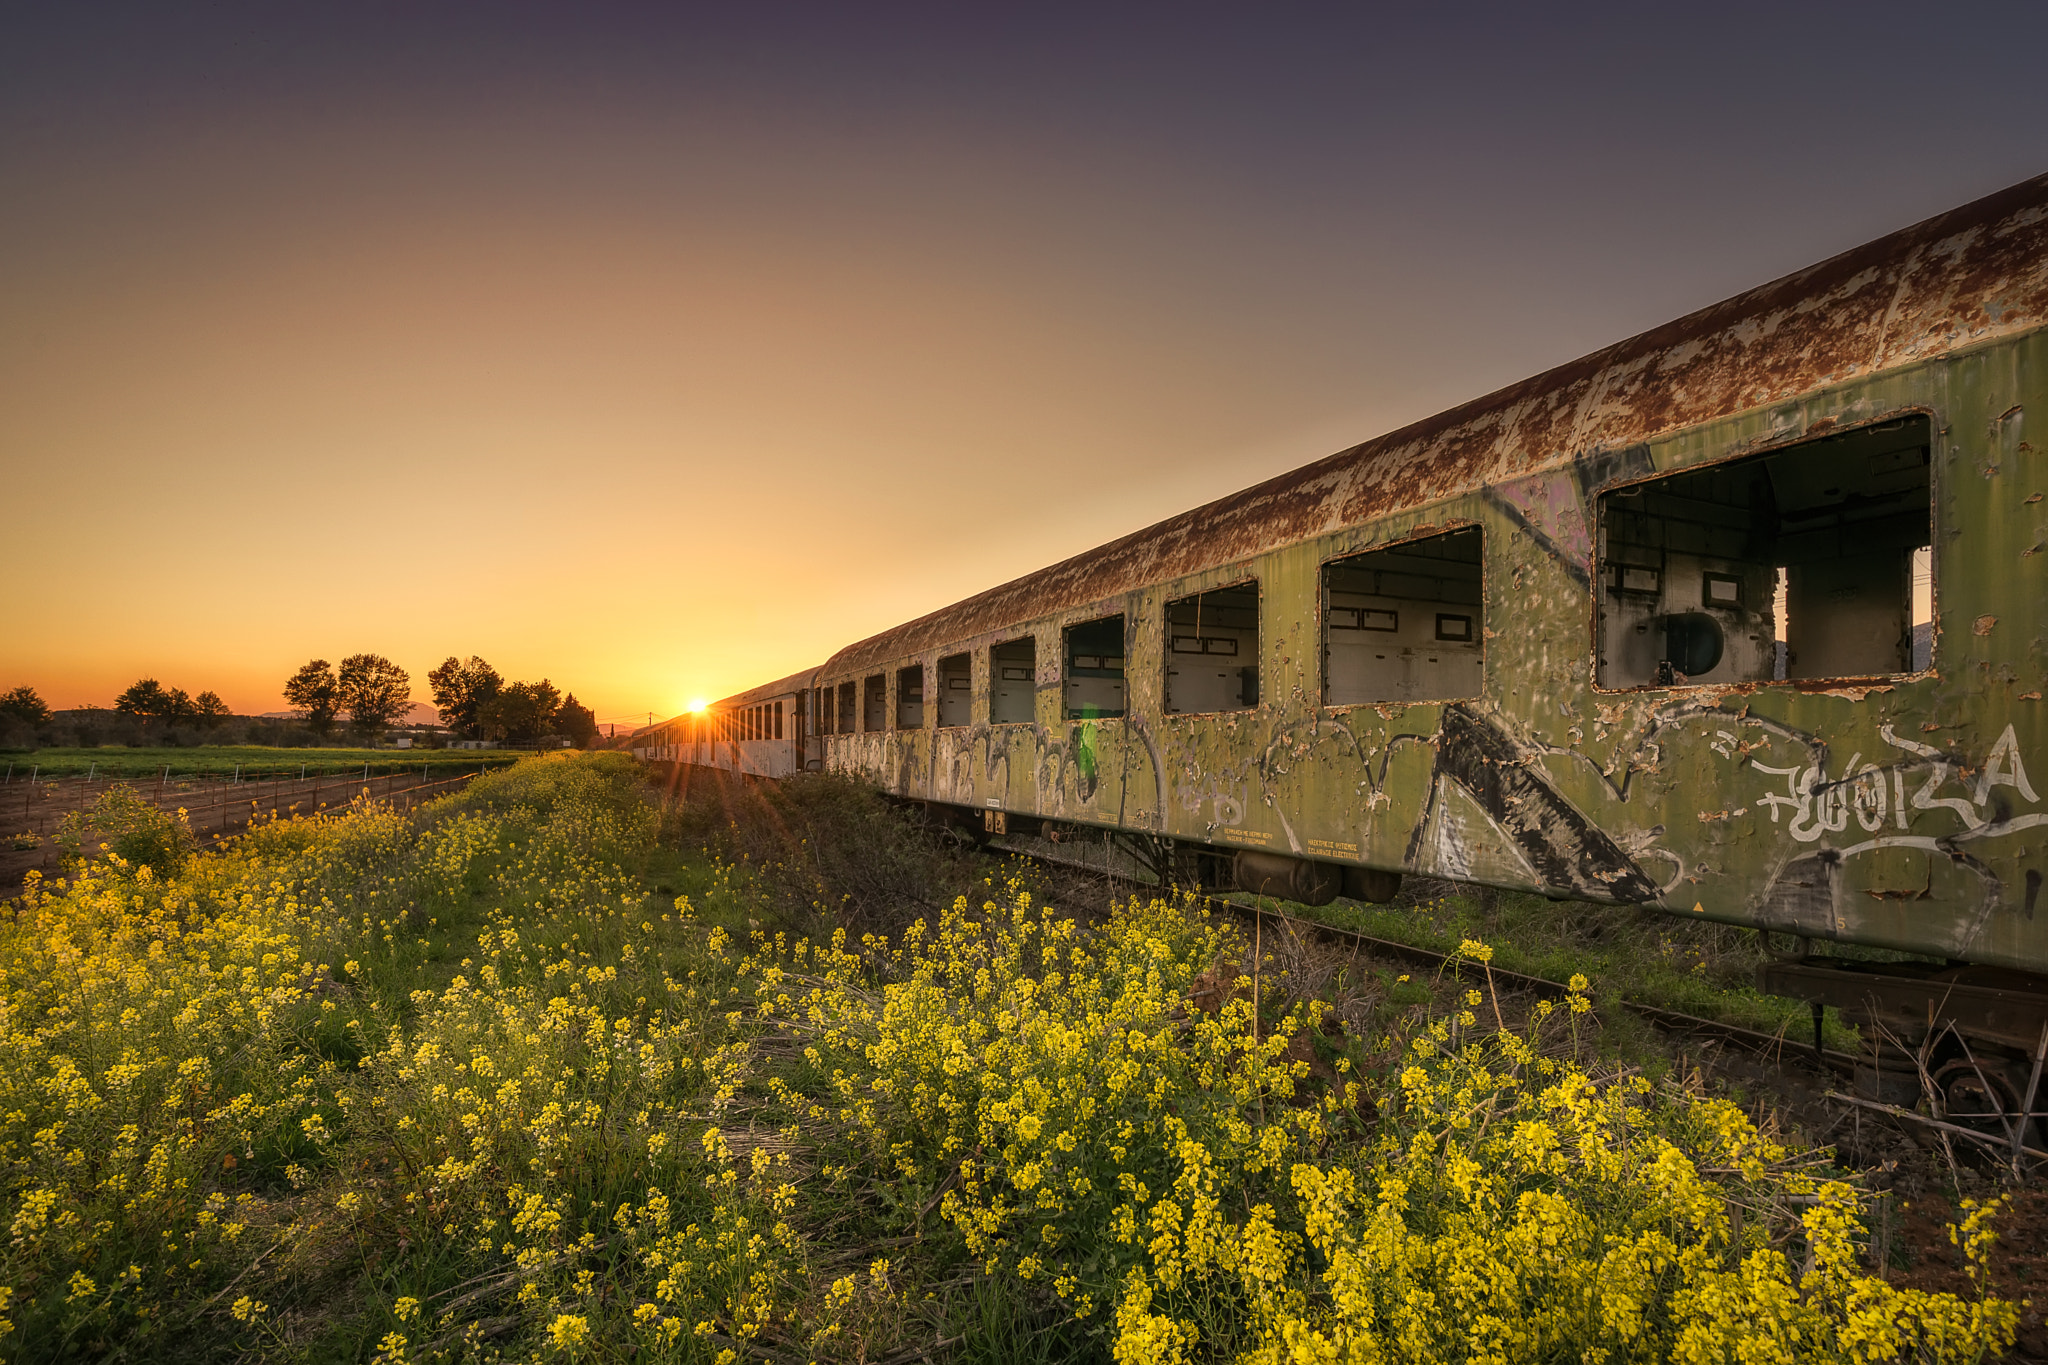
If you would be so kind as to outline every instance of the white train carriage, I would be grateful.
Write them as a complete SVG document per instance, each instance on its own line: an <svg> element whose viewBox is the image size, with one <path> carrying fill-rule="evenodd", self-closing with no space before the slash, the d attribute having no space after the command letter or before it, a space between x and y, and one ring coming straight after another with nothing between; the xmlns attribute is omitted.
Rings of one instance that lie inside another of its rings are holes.
<svg viewBox="0 0 2048 1365"><path fill-rule="evenodd" d="M651 764L670 765L672 777L681 768L700 767L752 777L780 778L822 766L823 749L814 718L808 714L817 671L813 668L721 700L699 712L689 713L645 728L634 735L633 756Z"/></svg>

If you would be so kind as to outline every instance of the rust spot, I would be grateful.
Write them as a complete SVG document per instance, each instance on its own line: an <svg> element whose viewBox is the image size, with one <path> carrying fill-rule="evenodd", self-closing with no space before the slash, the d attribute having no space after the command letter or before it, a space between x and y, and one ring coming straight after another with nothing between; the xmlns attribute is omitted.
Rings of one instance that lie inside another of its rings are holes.
<svg viewBox="0 0 2048 1365"><path fill-rule="evenodd" d="M1837 418L1830 416L1821 418L1809 424L1806 430L1806 435L1810 437L1822 434L1832 429L1837 423Z"/></svg>
<svg viewBox="0 0 2048 1365"><path fill-rule="evenodd" d="M1973 633L1978 636L1988 636L1996 624L1998 618L1994 615L1987 614L1977 617L1973 625Z"/></svg>
<svg viewBox="0 0 2048 1365"><path fill-rule="evenodd" d="M2037 701L2041 700L2042 694L2039 690L2035 690L2019 694L2019 700Z"/></svg>
<svg viewBox="0 0 2048 1365"><path fill-rule="evenodd" d="M2023 505L2029 505L2041 502L2043 499L2043 494L2036 492L2031 496L2023 500Z"/></svg>

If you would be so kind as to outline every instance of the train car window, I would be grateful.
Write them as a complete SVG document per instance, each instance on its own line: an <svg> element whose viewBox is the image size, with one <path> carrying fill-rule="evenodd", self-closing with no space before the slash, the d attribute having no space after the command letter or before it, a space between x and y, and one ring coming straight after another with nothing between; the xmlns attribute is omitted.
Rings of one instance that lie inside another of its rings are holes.
<svg viewBox="0 0 2048 1365"><path fill-rule="evenodd" d="M901 729L922 729L924 722L924 671L921 663L899 669L897 675L897 727Z"/></svg>
<svg viewBox="0 0 2048 1365"><path fill-rule="evenodd" d="M1125 714L1125 631L1122 613L1068 627L1063 633L1063 697L1067 719L1119 718Z"/></svg>
<svg viewBox="0 0 2048 1365"><path fill-rule="evenodd" d="M865 733L881 732L887 728L886 675L876 674L866 678L862 685L862 728Z"/></svg>
<svg viewBox="0 0 2048 1365"><path fill-rule="evenodd" d="M970 656L964 653L943 657L938 662L936 676L936 697L937 725L942 728L969 726L971 718L972 684Z"/></svg>
<svg viewBox="0 0 2048 1365"><path fill-rule="evenodd" d="M832 711L833 692L829 687L813 688L815 717L814 731L820 735L828 735L834 733L834 725Z"/></svg>
<svg viewBox="0 0 2048 1365"><path fill-rule="evenodd" d="M1459 700L1480 696L1484 685L1483 594L1483 535L1473 527L1433 535L1328 562L1323 569L1323 704L1333 706L1394 702Z"/></svg>
<svg viewBox="0 0 2048 1365"><path fill-rule="evenodd" d="M857 684L850 680L837 686L837 734L852 734L856 730L858 716L856 690Z"/></svg>
<svg viewBox="0 0 2048 1365"><path fill-rule="evenodd" d="M989 654L990 678L990 720L992 724L1029 723L1035 721L1035 694L1036 672L1035 637L1028 636L991 647Z"/></svg>
<svg viewBox="0 0 2048 1365"><path fill-rule="evenodd" d="M1597 679L1601 687L1615 690L1696 683L1853 678L1908 673L1932 666L1931 419L1916 415L1609 491L1599 498L1601 552L1597 570Z"/></svg>
<svg viewBox="0 0 2048 1365"><path fill-rule="evenodd" d="M779 740L784 738L784 702L779 700L772 705L772 738Z"/></svg>
<svg viewBox="0 0 2048 1365"><path fill-rule="evenodd" d="M1207 713L1249 709L1257 705L1259 694L1259 586L1252 581L1167 602L1164 615L1166 637L1164 707L1167 713Z"/></svg>

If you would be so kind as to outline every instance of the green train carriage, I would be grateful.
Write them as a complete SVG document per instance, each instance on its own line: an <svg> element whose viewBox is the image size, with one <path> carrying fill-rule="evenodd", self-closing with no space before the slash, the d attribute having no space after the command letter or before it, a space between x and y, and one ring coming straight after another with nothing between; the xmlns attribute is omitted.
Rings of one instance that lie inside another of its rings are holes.
<svg viewBox="0 0 2048 1365"><path fill-rule="evenodd" d="M1669 912L1917 955L1918 963L1872 972L1824 955L1785 964L1768 985L1854 1008L1919 1040L1953 1026L2005 1058L1955 1098L2007 1106L2048 1037L2048 703L2048 460L2026 426L2048 409L2048 177L2041 177L856 644L827 660L805 707L826 766L867 776L892 793L1003 826L1046 823L1127 833L1229 857L1240 879L1313 903L1343 890L1384 899L1404 872Z"/></svg>

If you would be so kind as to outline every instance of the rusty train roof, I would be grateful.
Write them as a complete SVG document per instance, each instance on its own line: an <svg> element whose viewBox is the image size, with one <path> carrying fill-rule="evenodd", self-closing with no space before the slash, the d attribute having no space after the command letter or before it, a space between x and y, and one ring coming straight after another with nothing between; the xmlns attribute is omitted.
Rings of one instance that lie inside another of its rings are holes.
<svg viewBox="0 0 2048 1365"><path fill-rule="evenodd" d="M849 646L824 664L826 675L865 670L925 649L1002 629L1556 465L1580 454L1621 448L1735 412L1761 407L1834 383L2035 328L2048 321L2048 176L2043 174L1526 380L1174 517Z"/></svg>

